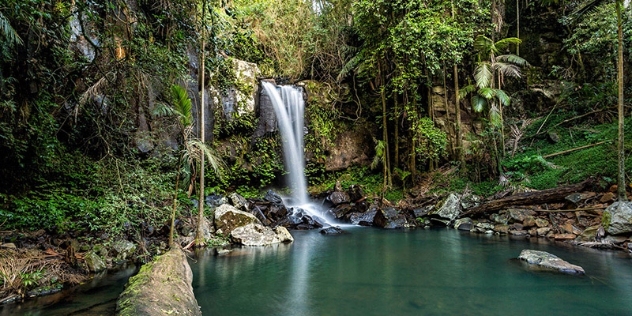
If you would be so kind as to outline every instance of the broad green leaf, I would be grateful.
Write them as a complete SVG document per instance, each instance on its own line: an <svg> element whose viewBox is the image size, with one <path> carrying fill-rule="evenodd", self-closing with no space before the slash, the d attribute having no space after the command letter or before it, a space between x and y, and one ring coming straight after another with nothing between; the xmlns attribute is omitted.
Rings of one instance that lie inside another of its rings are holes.
<svg viewBox="0 0 632 316"><path fill-rule="evenodd" d="M487 100L484 98L478 95L474 95L472 99L472 109L475 110L473 111L478 113L482 112L484 108L487 104Z"/></svg>

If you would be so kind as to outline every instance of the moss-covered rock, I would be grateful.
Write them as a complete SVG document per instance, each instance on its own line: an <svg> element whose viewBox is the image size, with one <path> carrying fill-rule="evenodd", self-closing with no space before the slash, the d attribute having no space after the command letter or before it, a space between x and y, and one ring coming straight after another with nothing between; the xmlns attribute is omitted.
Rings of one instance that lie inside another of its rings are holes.
<svg viewBox="0 0 632 316"><path fill-rule="evenodd" d="M121 316L160 315L172 314L177 315L201 315L201 311L195 298L191 284L192 280L192 272L189 266L184 253L181 249L177 248L157 257L151 262L143 266L137 275L129 279L125 291L119 296L116 313Z"/></svg>

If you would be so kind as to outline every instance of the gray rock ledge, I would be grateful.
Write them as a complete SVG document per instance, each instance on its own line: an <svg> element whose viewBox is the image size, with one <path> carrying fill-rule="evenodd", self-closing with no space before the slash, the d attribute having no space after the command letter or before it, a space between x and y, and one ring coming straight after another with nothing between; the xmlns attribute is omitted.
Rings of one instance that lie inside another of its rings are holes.
<svg viewBox="0 0 632 316"><path fill-rule="evenodd" d="M583 268L577 265L574 265L552 254L542 251L532 250L526 249L521 251L519 258L520 259L525 261L529 264L539 266L543 268L554 270L564 273L571 274L586 274Z"/></svg>

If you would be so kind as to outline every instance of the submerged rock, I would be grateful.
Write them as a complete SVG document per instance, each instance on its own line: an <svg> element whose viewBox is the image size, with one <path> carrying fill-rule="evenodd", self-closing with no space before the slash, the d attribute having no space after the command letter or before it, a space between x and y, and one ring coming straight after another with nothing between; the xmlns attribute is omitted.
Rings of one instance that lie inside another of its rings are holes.
<svg viewBox="0 0 632 316"><path fill-rule="evenodd" d="M526 261L529 264L534 265L548 269L555 270L563 273L574 274L584 274L585 272L583 268L565 261L554 255L543 251L525 249L520 252L519 259Z"/></svg>
<svg viewBox="0 0 632 316"><path fill-rule="evenodd" d="M321 235L322 234L327 235L335 235L342 234L344 231L339 227L335 226L331 226L320 230Z"/></svg>
<svg viewBox="0 0 632 316"><path fill-rule="evenodd" d="M183 315L202 315L192 288L192 273L184 253L181 249L175 248L164 254L157 257L151 262L144 265L136 276L131 277L124 292L120 295L117 303L116 314L121 316L132 315L162 315L166 314Z"/></svg>

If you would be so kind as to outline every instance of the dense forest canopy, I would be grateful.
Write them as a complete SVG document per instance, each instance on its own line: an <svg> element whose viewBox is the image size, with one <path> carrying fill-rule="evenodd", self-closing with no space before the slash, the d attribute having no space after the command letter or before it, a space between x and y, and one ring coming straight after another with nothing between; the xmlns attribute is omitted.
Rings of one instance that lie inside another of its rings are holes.
<svg viewBox="0 0 632 316"><path fill-rule="evenodd" d="M12 228L45 226L50 229L98 230L113 224L123 233L124 227L162 221L169 212L172 187L180 166L176 153L185 141L171 91L173 85L206 86L215 100L232 87L244 88L235 75L234 59L257 64L261 78L277 78L279 82L316 82L309 113L310 134L306 139L307 150L315 154L306 171L317 181L328 177L322 162L335 139L335 131L365 129L372 132L372 151L378 190L383 194L419 184L421 174L446 165L459 167L461 189L468 180L483 186L482 192L491 193L501 183L547 188L563 182L579 182L587 175L603 176L610 184L616 179L615 147L590 152L599 164L553 168L533 144L547 143L547 132L581 121L601 127L578 130L560 142L567 148L615 139L617 130L606 124L614 122L617 102L618 49L616 1L568 1L426 0L321 0L189 1L104 0L100 1L6 0L0 6L0 223ZM273 183L283 173L278 142L272 137L250 138L258 120L252 112L223 122L218 104L213 102L214 128L208 145L218 148L222 140L230 139L233 155L225 158L229 170L224 178L208 175L207 193L238 189L250 193ZM630 56L632 27L628 6L621 15L625 95L630 95ZM184 178L179 197L184 201L196 187ZM203 83L194 84L202 57L207 75ZM196 166L188 165L187 179L197 176ZM167 139L173 134L171 145L161 149L159 140Z"/></svg>

